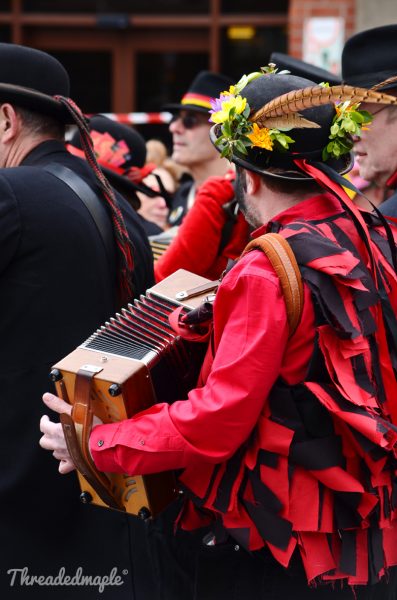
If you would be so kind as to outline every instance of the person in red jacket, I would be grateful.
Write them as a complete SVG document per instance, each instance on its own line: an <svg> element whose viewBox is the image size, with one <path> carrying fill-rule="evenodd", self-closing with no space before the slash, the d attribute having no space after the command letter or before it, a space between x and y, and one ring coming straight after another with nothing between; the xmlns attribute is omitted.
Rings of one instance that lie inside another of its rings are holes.
<svg viewBox="0 0 397 600"><path fill-rule="evenodd" d="M184 496L150 525L151 547L157 565L159 590L147 590L147 597L171 600L333 600L391 600L397 597L397 491L397 318L396 229L376 214L358 210L344 191L344 174L352 167L351 131L358 135L372 117L356 104L367 92L346 88L341 106L339 88L314 85L310 80L275 72L271 66L241 78L232 89L214 102L211 136L219 151L237 165L237 198L248 221L255 228L254 239L268 232L278 233L289 243L298 264L304 290L298 327L290 331L282 285L266 254L254 245L224 276L216 294L213 311L212 365L202 385L171 404L162 401L126 420L92 428L89 448L98 471L144 474L176 469ZM59 426L43 416L41 444L59 458L61 474L74 469ZM46 393L44 403L57 412L70 411L70 405ZM374 102L387 105L397 102L392 96L373 93ZM180 330L191 330L191 312L180 320Z"/></svg>
<svg viewBox="0 0 397 600"><path fill-rule="evenodd" d="M233 170L222 177L212 177L207 179L198 190L195 202L193 206L185 217L176 236L167 250L155 263L155 277L158 282L181 268L210 279L218 279L226 267L229 260L237 259L248 242L250 228L243 215L239 210L235 196L234 183L235 175Z"/></svg>

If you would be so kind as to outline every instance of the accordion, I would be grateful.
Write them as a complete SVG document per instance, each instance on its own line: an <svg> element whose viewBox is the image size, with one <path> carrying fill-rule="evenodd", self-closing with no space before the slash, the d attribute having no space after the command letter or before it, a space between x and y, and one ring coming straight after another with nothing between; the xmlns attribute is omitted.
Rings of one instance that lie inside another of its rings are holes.
<svg viewBox="0 0 397 600"><path fill-rule="evenodd" d="M74 351L53 366L51 373L58 395L73 405L72 416L60 415L70 453L77 467L81 491L80 499L84 502L117 509L146 518L157 515L178 493L174 473L169 472L140 476L116 473L98 473L88 451L88 442L93 416L97 416L104 423L114 422L131 417L136 413L149 407L158 401L170 403L177 399L183 399L195 385L205 350L205 344L187 342L174 332L167 317L178 307L182 307L182 313L198 307L219 282L210 282L206 279L183 270L179 270L153 287L110 319Z"/></svg>

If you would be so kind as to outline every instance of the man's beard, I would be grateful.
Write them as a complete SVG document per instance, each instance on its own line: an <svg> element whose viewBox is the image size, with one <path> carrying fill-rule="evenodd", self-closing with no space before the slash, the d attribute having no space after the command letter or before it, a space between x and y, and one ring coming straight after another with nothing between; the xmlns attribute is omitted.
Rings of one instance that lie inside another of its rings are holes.
<svg viewBox="0 0 397 600"><path fill-rule="evenodd" d="M237 165L236 172L236 183L235 194L239 207L245 218L248 223L255 229L259 227L263 224L261 220L259 215L253 208L248 206L246 202L246 193L247 189L246 182L246 175L245 170L238 166Z"/></svg>

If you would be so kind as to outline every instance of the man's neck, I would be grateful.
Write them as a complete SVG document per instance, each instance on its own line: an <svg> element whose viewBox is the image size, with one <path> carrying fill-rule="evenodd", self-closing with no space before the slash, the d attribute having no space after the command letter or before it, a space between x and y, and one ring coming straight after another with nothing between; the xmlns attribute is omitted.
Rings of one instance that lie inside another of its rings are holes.
<svg viewBox="0 0 397 600"><path fill-rule="evenodd" d="M53 138L49 138L51 137L40 135L42 136L25 136L18 139L13 145L8 155L4 166L7 168L19 166L30 152L40 144Z"/></svg>
<svg viewBox="0 0 397 600"><path fill-rule="evenodd" d="M262 196L258 206L258 211L260 215L261 225L270 222L275 216L308 199L316 195L316 192L308 193L295 196L285 194L275 193L266 188L266 191L262 192Z"/></svg>

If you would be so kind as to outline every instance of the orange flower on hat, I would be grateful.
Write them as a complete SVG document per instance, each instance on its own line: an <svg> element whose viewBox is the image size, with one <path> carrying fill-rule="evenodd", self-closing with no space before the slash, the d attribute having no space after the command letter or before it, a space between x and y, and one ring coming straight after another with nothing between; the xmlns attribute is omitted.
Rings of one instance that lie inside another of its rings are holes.
<svg viewBox="0 0 397 600"><path fill-rule="evenodd" d="M252 146L256 146L271 151L273 150L273 142L270 136L270 130L267 128L260 128L255 122L253 125L253 131L247 137L252 141Z"/></svg>

